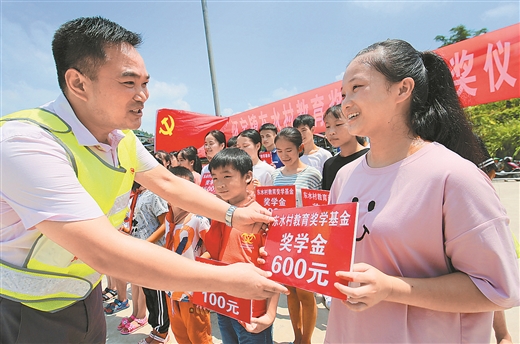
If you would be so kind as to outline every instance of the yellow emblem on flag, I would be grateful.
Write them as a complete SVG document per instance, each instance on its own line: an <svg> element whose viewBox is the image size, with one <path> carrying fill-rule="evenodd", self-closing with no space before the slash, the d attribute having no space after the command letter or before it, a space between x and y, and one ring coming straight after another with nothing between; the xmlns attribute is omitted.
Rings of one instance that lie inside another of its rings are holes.
<svg viewBox="0 0 520 344"><path fill-rule="evenodd" d="M172 136L175 125L174 119L169 115L168 117L164 117L161 121L162 126L159 129L159 133L163 135Z"/></svg>

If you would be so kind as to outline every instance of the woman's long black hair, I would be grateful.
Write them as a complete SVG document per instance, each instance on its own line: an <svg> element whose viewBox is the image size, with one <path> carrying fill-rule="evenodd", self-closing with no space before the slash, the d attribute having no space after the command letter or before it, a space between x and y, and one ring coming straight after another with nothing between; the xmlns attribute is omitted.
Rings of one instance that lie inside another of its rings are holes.
<svg viewBox="0 0 520 344"><path fill-rule="evenodd" d="M416 82L413 91L408 125L414 136L418 136L425 140L438 142L467 159L478 165L483 159L482 151L472 131L472 127L460 103L449 67L439 55L431 51L419 52L405 41L392 39L376 43L360 51L356 56L362 58L364 62L385 76L390 83L399 82L408 76Z"/></svg>

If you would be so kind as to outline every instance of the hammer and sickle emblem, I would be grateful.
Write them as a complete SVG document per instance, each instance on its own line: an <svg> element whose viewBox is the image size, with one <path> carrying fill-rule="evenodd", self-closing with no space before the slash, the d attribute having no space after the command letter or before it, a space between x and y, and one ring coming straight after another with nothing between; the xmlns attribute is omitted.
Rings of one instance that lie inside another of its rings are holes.
<svg viewBox="0 0 520 344"><path fill-rule="evenodd" d="M164 127L164 130L162 126L159 128L159 132L160 134L165 135L172 136L173 131L175 124L174 119L169 115L168 117L164 117L161 121L161 123Z"/></svg>
<svg viewBox="0 0 520 344"><path fill-rule="evenodd" d="M253 240L255 239L255 234L249 233L242 233L241 235L242 239L245 244L253 244Z"/></svg>

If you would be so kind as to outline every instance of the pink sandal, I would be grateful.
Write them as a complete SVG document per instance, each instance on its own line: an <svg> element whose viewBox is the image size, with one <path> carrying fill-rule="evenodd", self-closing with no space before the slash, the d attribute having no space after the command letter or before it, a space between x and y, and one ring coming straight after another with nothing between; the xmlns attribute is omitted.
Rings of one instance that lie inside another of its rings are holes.
<svg viewBox="0 0 520 344"><path fill-rule="evenodd" d="M117 326L117 330L120 331L124 328L130 323L137 318L133 315L129 316L131 317L124 317L121 321L119 325Z"/></svg>
<svg viewBox="0 0 520 344"><path fill-rule="evenodd" d="M147 325L147 317L141 318L143 319L135 318L134 316L134 320L129 323L123 328L119 332L123 335L127 335L132 333L144 326Z"/></svg>

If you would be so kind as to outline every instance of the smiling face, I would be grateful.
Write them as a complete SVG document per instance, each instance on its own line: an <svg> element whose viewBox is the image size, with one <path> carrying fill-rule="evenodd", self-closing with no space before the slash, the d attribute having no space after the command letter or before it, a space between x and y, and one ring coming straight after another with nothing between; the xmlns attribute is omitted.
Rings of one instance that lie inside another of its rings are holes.
<svg viewBox="0 0 520 344"><path fill-rule="evenodd" d="M397 84L389 84L386 78L380 73L367 64L362 61L365 55L361 55L353 60L348 66L344 75L342 86L342 109L343 113L346 118L346 124L351 135L360 136L376 137L391 128L392 124L393 116L396 112L396 106L395 97ZM379 52L372 52L368 54L376 54Z"/></svg>
<svg viewBox="0 0 520 344"><path fill-rule="evenodd" d="M205 139L204 148L207 160L209 161L219 152L225 148L225 144L223 143L219 143L217 139L212 135L208 134Z"/></svg>
<svg viewBox="0 0 520 344"><path fill-rule="evenodd" d="M255 144L250 138L242 136L238 136L237 141L237 148L238 148L246 152L251 158L253 162L254 165L259 161L258 153L259 150L261 146L261 143Z"/></svg>
<svg viewBox="0 0 520 344"><path fill-rule="evenodd" d="M105 47L106 57L106 62L98 68L95 78L91 79L86 76L82 76L84 91L84 101L85 111L78 111L76 114L80 120L92 133L99 140L106 137L108 133L116 129L137 129L141 126L144 104L149 96L147 86L149 78L143 59L134 47L128 44L123 44L119 46L109 46Z"/></svg>
<svg viewBox="0 0 520 344"><path fill-rule="evenodd" d="M282 136L276 141L276 147L278 156L282 162L287 168L291 169L298 165L299 161L299 148L294 143L287 139Z"/></svg>
<svg viewBox="0 0 520 344"><path fill-rule="evenodd" d="M247 187L252 179L252 172L250 171L243 175L238 171L230 165L226 166L214 168L211 171L216 194L222 199L232 205L242 202L247 196Z"/></svg>

